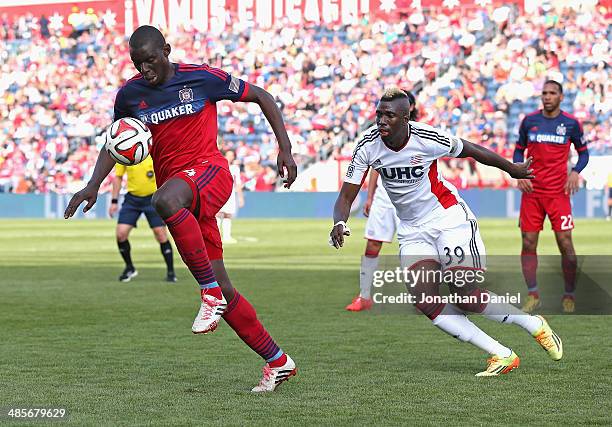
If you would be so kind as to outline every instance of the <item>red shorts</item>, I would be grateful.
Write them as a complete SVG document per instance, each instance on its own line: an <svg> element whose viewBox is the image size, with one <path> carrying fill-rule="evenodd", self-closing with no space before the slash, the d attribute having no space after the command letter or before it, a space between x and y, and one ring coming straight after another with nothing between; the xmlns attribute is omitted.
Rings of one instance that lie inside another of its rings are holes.
<svg viewBox="0 0 612 427"><path fill-rule="evenodd" d="M528 194L523 193L521 200L519 223L521 231L526 232L534 232L542 230L545 217L547 214L555 232L572 230L574 226L571 208L570 197L566 195L549 196Z"/></svg>
<svg viewBox="0 0 612 427"><path fill-rule="evenodd" d="M190 209L198 221L208 256L210 260L222 259L223 255L222 242L216 219L216 215L229 198L233 187L233 178L227 169L219 165L208 162L204 162L189 169L180 172L174 176L183 179L192 188L193 200Z"/></svg>

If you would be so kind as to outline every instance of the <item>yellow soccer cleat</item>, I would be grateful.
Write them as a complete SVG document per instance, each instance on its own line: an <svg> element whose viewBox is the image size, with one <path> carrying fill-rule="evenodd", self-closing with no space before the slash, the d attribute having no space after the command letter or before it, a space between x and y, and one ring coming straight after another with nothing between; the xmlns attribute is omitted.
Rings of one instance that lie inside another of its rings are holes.
<svg viewBox="0 0 612 427"><path fill-rule="evenodd" d="M477 377L482 377L497 376L501 374L506 374L510 372L514 369L519 367L520 363L520 359L517 354L512 351L511 355L507 357L503 358L495 355L488 359L488 365L486 370L482 372L476 374Z"/></svg>
<svg viewBox="0 0 612 427"><path fill-rule="evenodd" d="M541 300L540 298L533 295L528 295L524 304L522 307L522 311L526 312L527 313L531 313L533 312L541 306Z"/></svg>
<svg viewBox="0 0 612 427"><path fill-rule="evenodd" d="M562 300L562 304L563 312L566 313L574 313L575 311L575 300L571 298L563 298Z"/></svg>
<svg viewBox="0 0 612 427"><path fill-rule="evenodd" d="M563 355L563 349L562 342L560 338L551 328L548 324L546 320L541 316L537 316L542 322L542 327L536 331L533 335L536 340L549 355L553 360L557 361L561 359Z"/></svg>

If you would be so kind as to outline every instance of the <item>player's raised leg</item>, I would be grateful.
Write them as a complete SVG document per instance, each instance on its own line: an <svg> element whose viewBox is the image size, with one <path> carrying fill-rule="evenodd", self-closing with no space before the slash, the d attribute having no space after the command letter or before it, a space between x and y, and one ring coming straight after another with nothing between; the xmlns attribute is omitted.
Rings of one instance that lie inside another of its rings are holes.
<svg viewBox="0 0 612 427"><path fill-rule="evenodd" d="M233 286L225 269L223 259L216 259L211 261L214 272L219 284L223 290L225 296L229 302L223 318L226 322L246 344L266 362L263 371L263 375L259 384L252 389L253 392L272 392L282 383L298 373L295 362L281 349L261 323L257 317L256 311L246 298L239 293Z"/></svg>
<svg viewBox="0 0 612 427"><path fill-rule="evenodd" d="M462 280L460 284L456 279L455 284L449 286L451 292L462 297L471 297L462 299L456 305L460 310L470 313L480 313L489 319L501 323L518 325L532 335L536 340L548 353L553 360L559 360L562 356L562 344L559 338L541 317L530 315L508 303L502 301L493 293L478 286L479 282ZM438 244L450 247L460 247L461 251L469 255L460 263L453 258L450 267L455 274L465 268L483 270L486 265L486 251L476 221L466 206L467 218L473 224L472 233L467 233L467 225L463 224L447 231L439 238ZM468 277L467 273L460 276L455 276L455 279ZM471 277L479 277L475 275Z"/></svg>
<svg viewBox="0 0 612 427"><path fill-rule="evenodd" d="M490 291L478 288L469 289L465 287L454 288L454 292L460 295L471 296L479 303L458 303L457 307L465 312L482 314L486 318L499 323L508 324L515 324L530 333L553 360L557 361L561 359L563 355L563 348L561 339L550 327L544 318L541 316L530 315L508 303L489 301L496 301L497 295ZM483 297L483 293L489 294L487 299Z"/></svg>
<svg viewBox="0 0 612 427"><path fill-rule="evenodd" d="M192 204L194 200L193 190L186 180L179 178L172 178L156 191L152 202L154 207L167 224L169 230L173 237L179 253L185 263L200 286L202 305L192 329L194 333L205 333L214 331L227 304L214 275L208 256L198 221L188 208L192 208ZM208 174L212 174L212 170L208 170Z"/></svg>
<svg viewBox="0 0 612 427"><path fill-rule="evenodd" d="M485 351L491 355L485 370L475 375L478 376L495 376L508 373L520 365L520 359L512 350L495 340L468 319L464 312L453 305L436 301L434 297L439 297L439 283L429 280L421 280L409 289L416 299L416 308L428 317L436 327L447 333L460 341L469 343ZM429 259L412 264L410 268L423 271L421 277L435 277L427 272L439 271L440 265L435 259ZM409 258L402 256L402 263L409 262Z"/></svg>

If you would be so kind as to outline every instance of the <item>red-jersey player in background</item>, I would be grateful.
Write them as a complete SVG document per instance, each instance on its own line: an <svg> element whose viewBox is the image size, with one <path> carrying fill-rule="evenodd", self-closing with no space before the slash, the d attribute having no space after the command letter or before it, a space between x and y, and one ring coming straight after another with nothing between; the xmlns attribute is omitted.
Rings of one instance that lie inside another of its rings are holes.
<svg viewBox="0 0 612 427"><path fill-rule="evenodd" d="M541 96L543 108L526 116L520 125L519 136L513 159L515 163L523 161L525 149L533 160L532 166L534 170L535 180L518 180L518 186L522 193L519 224L522 234L522 249L521 256L522 268L529 292L523 311L532 312L540 306L541 302L536 280L537 260L536 253L539 233L542 229L545 216L549 217L562 258L562 267L565 285L565 290L562 302L564 312L575 312L575 295L577 259L572 240L571 231L574 227L570 201L570 196L577 191L579 183L579 174L588 163L589 156L581 125L577 119L559 108L564 95L562 85L549 79L544 85ZM568 175L567 168L571 142L579 155L577 162Z"/></svg>
<svg viewBox="0 0 612 427"><path fill-rule="evenodd" d="M286 178L285 187L289 187L296 179L297 169L291 153L291 146L280 111L271 95L263 89L232 76L221 70L207 66L171 63L168 58L171 50L160 31L151 26L140 26L129 39L130 57L139 73L125 84L117 93L115 104L115 120L124 117L135 117L146 123L153 135L151 154L153 158L158 189L153 196L152 203L167 225L182 258L201 288L201 307L192 327L194 333L214 332L221 317L229 324L243 341L266 361L262 379L252 392L273 391L278 385L296 373L295 362L282 351L259 321L251 304L233 288L223 264L221 239L215 216L230 196L233 183L227 161L217 148L217 120L216 101L223 99L258 103L270 124L279 144L277 164L280 175ZM88 211L95 203L100 185L115 164L105 149L101 151L91 179L85 188L74 195L65 211L65 218L70 218L83 201L88 201L83 211Z"/></svg>

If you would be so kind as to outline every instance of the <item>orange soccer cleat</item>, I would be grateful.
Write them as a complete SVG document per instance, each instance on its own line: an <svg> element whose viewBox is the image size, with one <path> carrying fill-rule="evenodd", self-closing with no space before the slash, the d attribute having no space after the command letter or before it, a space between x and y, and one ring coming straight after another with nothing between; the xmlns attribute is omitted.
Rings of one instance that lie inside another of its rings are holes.
<svg viewBox="0 0 612 427"><path fill-rule="evenodd" d="M477 377L484 377L497 376L502 374L506 374L519 367L520 363L520 359L513 351L510 356L504 358L499 356L495 355L488 359L488 365L486 370L476 374Z"/></svg>
<svg viewBox="0 0 612 427"><path fill-rule="evenodd" d="M348 306L346 306L346 310L351 311L363 311L372 309L373 303L372 299L370 299L364 298L360 296L356 296Z"/></svg>

